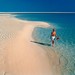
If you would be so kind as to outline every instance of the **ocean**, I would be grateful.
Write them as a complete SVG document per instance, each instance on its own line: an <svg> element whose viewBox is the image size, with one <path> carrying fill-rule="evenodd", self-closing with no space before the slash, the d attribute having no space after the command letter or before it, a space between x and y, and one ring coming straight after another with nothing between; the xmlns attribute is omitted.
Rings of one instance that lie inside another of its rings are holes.
<svg viewBox="0 0 75 75"><path fill-rule="evenodd" d="M36 14L38 13L32 14L33 13L29 14L16 14L16 17L23 20L36 21L41 21L49 23L52 27L56 29L57 35L58 36L61 38L57 41L56 39L55 42L55 49L60 55L60 60L63 64L62 73L62 75L75 75L75 14L73 13L49 13L51 14L47 13L42 13ZM52 29L53 28L44 28L38 27L34 29L33 36L34 34L33 39L34 37L36 41L39 42L49 44L51 44L50 36ZM52 46L47 46L50 47ZM37 35L36 33L37 31Z"/></svg>

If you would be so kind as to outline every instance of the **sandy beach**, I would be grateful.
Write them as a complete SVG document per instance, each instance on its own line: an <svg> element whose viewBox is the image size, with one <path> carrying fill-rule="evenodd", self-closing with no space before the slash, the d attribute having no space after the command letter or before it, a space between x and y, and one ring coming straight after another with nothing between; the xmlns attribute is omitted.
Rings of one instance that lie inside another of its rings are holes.
<svg viewBox="0 0 75 75"><path fill-rule="evenodd" d="M60 75L59 57L58 53L54 52L54 48L48 48L44 46L40 46L37 44L30 41L35 41L37 40L33 39L32 33L33 33L35 27L42 27L46 28L51 26L49 24L45 22L33 21L26 21L18 19L13 16L9 14L1 14L0 17L0 75Z"/></svg>

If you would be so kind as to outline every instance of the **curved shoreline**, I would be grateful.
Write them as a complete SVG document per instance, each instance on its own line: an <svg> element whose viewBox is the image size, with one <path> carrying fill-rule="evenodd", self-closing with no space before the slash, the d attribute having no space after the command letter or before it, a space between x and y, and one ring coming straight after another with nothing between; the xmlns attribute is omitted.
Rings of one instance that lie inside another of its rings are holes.
<svg viewBox="0 0 75 75"><path fill-rule="evenodd" d="M17 34L15 35L9 35L14 39L12 39L9 37L5 43L7 43L4 47L3 53L6 53L3 56L3 61L6 63L2 63L1 61L2 66L0 68L1 71L5 72L10 75L60 75L60 71L59 73L56 73L56 68L55 70L54 65L57 60L54 60L59 58L55 57L58 55L54 53L53 53L52 49L50 52L52 53L50 53L51 57L51 62L46 51L44 51L49 49L48 48L44 50L45 49L41 48L41 46L39 46L29 41L34 41L34 39L32 37L32 33L35 27L49 27L48 23L43 22L27 21L23 21L19 19L12 17L8 15L4 16L6 15L3 16L0 16L0 19L2 19L2 26L3 24L7 32L8 31L10 33L12 32ZM15 36L14 38L11 36ZM21 29L19 28L22 27ZM8 38L8 35L7 36Z"/></svg>

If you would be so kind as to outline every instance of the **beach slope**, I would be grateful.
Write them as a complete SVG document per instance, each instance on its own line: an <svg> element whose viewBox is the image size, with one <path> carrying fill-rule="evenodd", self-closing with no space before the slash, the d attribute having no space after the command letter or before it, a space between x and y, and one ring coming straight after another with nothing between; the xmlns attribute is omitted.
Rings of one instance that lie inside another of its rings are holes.
<svg viewBox="0 0 75 75"><path fill-rule="evenodd" d="M33 21L24 21L16 18L10 15L0 15L0 32L1 30L0 39L1 41L0 46L1 50L0 51L0 65L1 63L0 68L1 74L10 75L58 75L56 74L55 73L55 72L53 68L53 63L48 56L47 52L40 46L35 43L34 43L30 41L34 41L33 36L32 38L32 34L33 32L35 27L43 27L45 28L50 26L49 24L45 22ZM57 58L56 55L55 53L51 53L54 55L52 55L55 60ZM56 58L54 58L55 56Z"/></svg>

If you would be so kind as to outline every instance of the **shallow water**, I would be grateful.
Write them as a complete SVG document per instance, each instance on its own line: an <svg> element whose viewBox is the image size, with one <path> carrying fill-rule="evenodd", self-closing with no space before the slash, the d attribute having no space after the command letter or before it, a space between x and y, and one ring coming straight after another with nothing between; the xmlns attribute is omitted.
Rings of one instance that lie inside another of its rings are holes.
<svg viewBox="0 0 75 75"><path fill-rule="evenodd" d="M62 67L62 75L75 75L75 14L19 14L15 17L25 20L40 21L48 22L50 24L55 27L57 33L57 37L58 35L60 38L61 39L57 41L56 39L55 41L55 49L60 55L60 63L63 64ZM45 44L51 44L50 35L50 34L52 30L51 28L40 28L38 27L34 29L33 36L34 34L33 38L34 37L37 43L38 42ZM50 47L52 46L47 46Z"/></svg>

